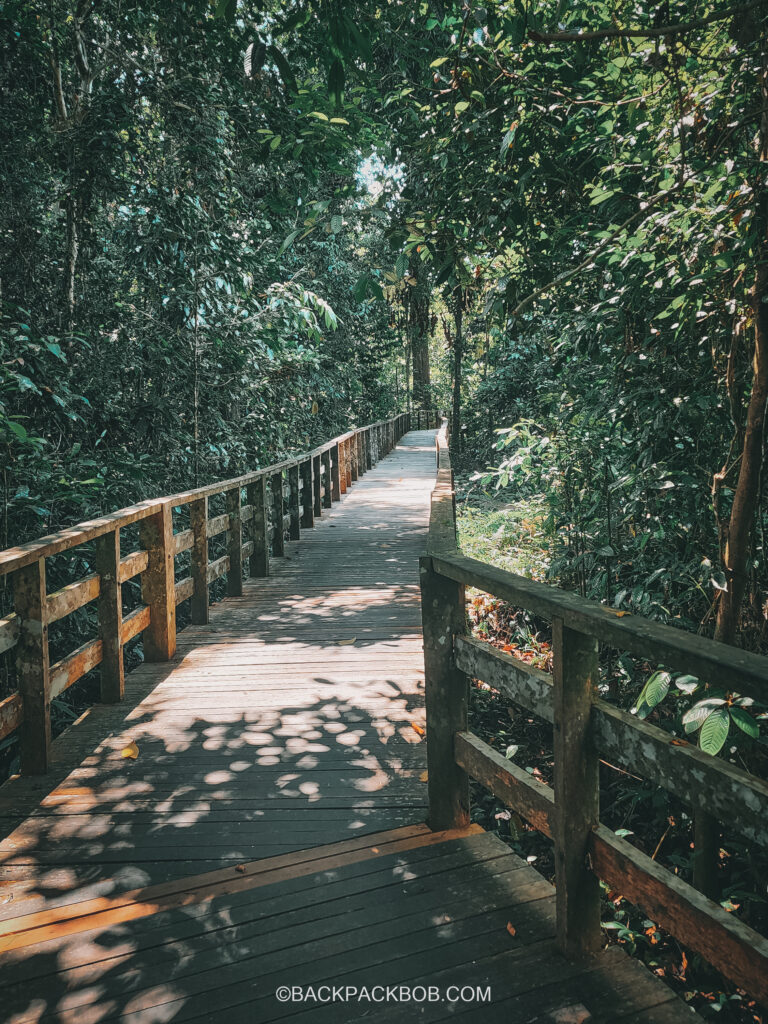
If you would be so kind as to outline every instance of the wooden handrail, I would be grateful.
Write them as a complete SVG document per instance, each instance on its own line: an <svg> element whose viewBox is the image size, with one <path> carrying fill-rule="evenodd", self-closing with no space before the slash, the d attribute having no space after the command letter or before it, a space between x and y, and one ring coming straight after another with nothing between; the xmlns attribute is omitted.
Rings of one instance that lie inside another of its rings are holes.
<svg viewBox="0 0 768 1024"><path fill-rule="evenodd" d="M101 699L107 703L121 700L124 692L123 645L141 632L146 661L165 661L176 652L176 606L190 598L192 623L208 622L209 584L224 576L228 595L242 594L243 573L253 578L268 576L270 558L283 555L286 534L295 540L362 475L388 453L410 427L411 417L406 413L348 431L308 452L235 478L140 503L0 553L0 575L12 574L15 611L0 621L0 654L15 648L18 691L0 702L0 740L19 728L23 773L45 773L50 759L50 701L96 666L101 666ZM48 626L94 600L97 604L99 635L51 666L48 653ZM46 559L95 540L96 546L95 571L49 595L46 586ZM142 605L123 617L121 585L132 578L140 578ZM135 523L139 526L140 548L120 557L120 530ZM190 575L176 580L175 558L189 550ZM219 534L225 538L225 551L214 560L209 560L208 541ZM174 512L189 507L189 525L174 533ZM209 517L209 499L223 495L227 511Z"/></svg>
<svg viewBox="0 0 768 1024"><path fill-rule="evenodd" d="M424 632L428 756L429 820L432 828L459 827L468 821L468 778L475 778L554 842L557 901L557 942L566 956L591 955L601 945L599 878L640 906L662 926L762 1002L768 1002L768 940L599 823L598 757L605 757L667 789L695 809L727 822L750 841L768 844L768 783L599 699L597 641L763 700L768 692L768 659L638 617L623 614L547 584L539 583L461 555L456 549L454 496L445 422L437 440L438 479L433 494L426 554L421 559L422 612ZM554 787L544 786L467 730L468 679L480 679L511 700L554 725ZM471 586L549 619L553 627L553 672L551 676L466 634L464 587Z"/></svg>

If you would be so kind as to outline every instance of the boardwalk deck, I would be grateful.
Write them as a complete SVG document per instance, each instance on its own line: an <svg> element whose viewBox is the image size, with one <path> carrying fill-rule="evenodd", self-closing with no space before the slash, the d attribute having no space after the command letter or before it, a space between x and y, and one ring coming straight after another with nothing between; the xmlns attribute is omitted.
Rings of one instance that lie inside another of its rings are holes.
<svg viewBox="0 0 768 1024"><path fill-rule="evenodd" d="M180 634L177 657L168 665L145 665L128 675L125 704L94 708L54 746L54 771L43 779L14 779L0 790L2 882L0 905L0 1023L52 1020L82 1024L120 1019L139 1024L181 1020L248 1021L441 1020L462 1015L466 1021L617 1021L653 1024L696 1018L644 969L615 950L578 969L552 952L554 901L551 886L495 838L474 828L462 833L431 833L426 827L425 748L417 554L423 549L434 466L431 432L413 432L275 563L272 577L247 583L244 594L212 608L210 625L189 627ZM276 1000L278 985L437 985L440 1002L316 1004ZM492 1003L446 1003L445 988L450 984L491 986ZM139 747L136 761L120 756L129 741Z"/></svg>

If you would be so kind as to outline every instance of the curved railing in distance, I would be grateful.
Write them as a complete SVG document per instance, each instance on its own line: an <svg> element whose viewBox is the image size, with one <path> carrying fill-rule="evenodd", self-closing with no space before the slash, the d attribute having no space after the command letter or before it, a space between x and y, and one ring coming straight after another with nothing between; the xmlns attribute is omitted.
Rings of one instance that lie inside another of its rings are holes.
<svg viewBox="0 0 768 1024"><path fill-rule="evenodd" d="M764 701L768 691L768 659L601 605L556 587L531 580L461 555L457 549L453 482L444 423L437 440L438 479L433 496L427 550L420 563L425 661L430 826L436 830L468 825L470 775L554 842L558 946L567 957L590 955L601 947L599 880L643 908L651 918L760 1001L768 1004L768 940L600 823L598 758L606 759L665 788L694 809L724 821L751 841L768 845L768 783L598 698L598 642ZM554 787L544 785L467 730L468 679L480 679L511 700L554 725ZM464 586L474 587L552 622L553 673L549 675L466 634Z"/></svg>
<svg viewBox="0 0 768 1024"><path fill-rule="evenodd" d="M412 425L436 426L437 412L423 409L350 430L311 451L231 479L133 505L0 553L0 576L11 574L15 611L0 620L0 654L11 651L15 654L18 689L0 702L0 741L18 728L23 774L41 774L48 770L51 740L50 701L99 665L101 701L118 702L124 694L123 646L141 632L146 661L166 661L176 652L176 607L189 598L192 623L208 622L209 584L225 576L228 596L242 594L243 576L263 577L269 574L269 558L284 555L285 539L294 539L341 496L354 481L386 454ZM49 661L48 627L92 601L97 603L98 635L54 664ZM50 594L46 586L46 560L94 542L96 571ZM139 576L142 602L130 614L123 616L122 585ZM121 549L121 529L138 527L139 547L124 554ZM189 551L190 571L186 577L176 580L175 558ZM224 554L209 559L209 540L222 536ZM223 498L225 511L211 516L208 503Z"/></svg>

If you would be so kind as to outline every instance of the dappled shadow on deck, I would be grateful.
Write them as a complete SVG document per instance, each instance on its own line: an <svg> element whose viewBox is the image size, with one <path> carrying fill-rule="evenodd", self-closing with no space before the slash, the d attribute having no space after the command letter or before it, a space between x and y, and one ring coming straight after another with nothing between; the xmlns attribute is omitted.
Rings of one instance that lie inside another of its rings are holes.
<svg viewBox="0 0 768 1024"><path fill-rule="evenodd" d="M431 433L412 434L313 529L289 546L270 579L249 581L244 595L213 608L210 624L182 631L177 656L169 665L144 665L128 677L125 703L93 709L54 745L54 771L44 779L16 779L0 790L1 919L61 907L67 919L19 940L0 957L0 1024L29 1022L162 1024L185 1020L252 1024L289 1018L293 1024L453 1019L518 1022L589 1021L666 1024L683 1019L664 986L615 950L584 968L568 964L552 953L554 907L551 886L490 834L473 834L434 842L421 823L426 815L423 677L417 559L423 546L434 467ZM326 984L358 986L433 985L441 994L439 1001L404 1004L279 1002L274 993L279 986ZM449 985L490 988L492 1003L445 1000ZM77 925L78 902L99 896L102 917ZM244 863L287 855L260 880ZM353 853L329 856L316 848L351 838ZM177 879L173 893L120 894ZM208 871L205 893L195 891L192 877ZM416 834L412 845L381 836L388 835ZM136 760L121 756L130 742L138 748Z"/></svg>
<svg viewBox="0 0 768 1024"><path fill-rule="evenodd" d="M116 707L96 707L54 746L54 771L43 779L15 779L0 790L1 863L0 918L12 918L47 907L115 892L424 819L425 807L422 676L418 567L434 473L432 431L409 434L392 454L366 475L299 541L287 545L285 559L273 560L270 579L247 581L243 598L229 599L212 609L210 625L191 627L179 634L177 655L171 664L142 666L128 676L126 701ZM121 756L129 742L139 747L136 761Z"/></svg>

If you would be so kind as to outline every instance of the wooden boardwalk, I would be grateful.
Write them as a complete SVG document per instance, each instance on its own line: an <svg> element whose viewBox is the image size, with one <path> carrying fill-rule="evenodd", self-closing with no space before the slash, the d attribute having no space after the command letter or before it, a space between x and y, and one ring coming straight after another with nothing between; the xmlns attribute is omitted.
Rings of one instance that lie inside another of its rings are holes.
<svg viewBox="0 0 768 1024"><path fill-rule="evenodd" d="M433 431L413 431L287 551L268 579L247 581L244 594L213 607L210 624L182 631L173 663L144 665L128 676L124 704L95 707L54 744L53 771L44 778L14 779L1 789L0 1023L55 1021L83 1024L119 1019L141 1024L175 1021L340 1021L467 1020L568 1024L595 1021L658 1024L697 1018L643 968L615 950L577 968L553 954L554 902L550 885L495 838L474 827L462 832L431 833L424 824L426 804L422 652L417 558L424 545L434 473ZM277 988L327 984L349 986L435 986L440 999L411 1001L279 1002ZM450 985L491 987L491 1002L451 1001ZM139 749L135 761L121 755L130 742Z"/></svg>

